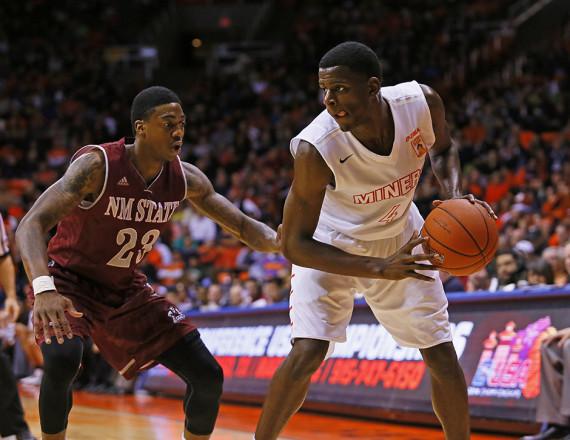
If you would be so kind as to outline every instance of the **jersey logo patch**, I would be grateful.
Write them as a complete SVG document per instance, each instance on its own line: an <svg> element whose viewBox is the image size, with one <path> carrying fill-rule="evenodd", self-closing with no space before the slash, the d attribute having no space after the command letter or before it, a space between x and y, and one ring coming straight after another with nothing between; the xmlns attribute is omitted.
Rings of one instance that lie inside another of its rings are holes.
<svg viewBox="0 0 570 440"><path fill-rule="evenodd" d="M185 317L175 306L170 306L168 310L168 315L172 320L175 323L182 321Z"/></svg>
<svg viewBox="0 0 570 440"><path fill-rule="evenodd" d="M122 186L129 186L129 185L128 181L126 177L122 177L117 183L117 185Z"/></svg>
<svg viewBox="0 0 570 440"><path fill-rule="evenodd" d="M353 156L353 154L351 154L349 155L343 159L341 158L339 158L340 163L342 164L348 160L349 158Z"/></svg>
<svg viewBox="0 0 570 440"><path fill-rule="evenodd" d="M420 129L416 128L414 131L407 136L405 142L409 142L415 153L417 157L421 157L427 153L427 148L425 143L421 135Z"/></svg>

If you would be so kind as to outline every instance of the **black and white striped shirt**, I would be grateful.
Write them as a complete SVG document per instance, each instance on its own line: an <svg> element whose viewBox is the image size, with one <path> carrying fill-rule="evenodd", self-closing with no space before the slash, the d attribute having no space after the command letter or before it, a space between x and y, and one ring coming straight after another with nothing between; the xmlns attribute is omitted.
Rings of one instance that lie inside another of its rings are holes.
<svg viewBox="0 0 570 440"><path fill-rule="evenodd" d="M9 254L10 249L9 248L9 241L8 237L2 216L0 213L0 257L2 257L8 254Z"/></svg>

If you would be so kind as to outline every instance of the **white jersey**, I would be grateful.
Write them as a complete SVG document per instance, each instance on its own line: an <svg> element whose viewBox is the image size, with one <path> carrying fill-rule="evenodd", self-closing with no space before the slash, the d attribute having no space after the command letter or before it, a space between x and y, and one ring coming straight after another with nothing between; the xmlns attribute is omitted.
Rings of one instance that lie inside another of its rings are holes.
<svg viewBox="0 0 570 440"><path fill-rule="evenodd" d="M404 230L416 187L419 181L427 152L435 141L430 111L422 90L416 81L381 88L381 94L390 106L394 121L394 142L390 156L383 156L373 153L363 145L349 132L343 132L334 119L326 110L319 115L291 141L291 151L294 157L300 141L304 140L315 146L334 175L335 185L327 187L315 236L319 237L319 232L332 229L359 240L368 241L397 236Z"/></svg>

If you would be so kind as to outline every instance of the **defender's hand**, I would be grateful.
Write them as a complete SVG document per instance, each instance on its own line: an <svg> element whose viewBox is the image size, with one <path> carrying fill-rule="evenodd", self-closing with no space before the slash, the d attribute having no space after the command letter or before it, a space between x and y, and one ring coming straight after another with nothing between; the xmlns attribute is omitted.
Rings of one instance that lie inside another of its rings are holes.
<svg viewBox="0 0 570 440"><path fill-rule="evenodd" d="M49 328L53 328L58 343L63 345L64 339L64 333L70 340L73 336L70 325L65 312L76 318L82 317L83 313L77 311L70 299L66 298L55 291L49 291L38 294L35 298L33 313L34 332L37 338L39 335L39 329L43 328L45 342L50 345Z"/></svg>
<svg viewBox="0 0 570 440"><path fill-rule="evenodd" d="M493 219L497 220L498 218L491 207L487 202L474 198L476 197L472 194L468 194L463 196L457 197L452 198L455 199L466 199L471 203L475 204L479 204L485 208L489 214ZM443 202L440 200L434 200L431 204L435 207L436 207Z"/></svg>
<svg viewBox="0 0 570 440"><path fill-rule="evenodd" d="M412 252L415 247L427 241L428 237L419 237L418 231L415 231L409 241L393 255L383 260L378 271L379 278L394 280L404 279L410 277L425 281L434 281L434 279L425 275L415 272L418 270L438 270L438 264L443 263L443 257L436 253L422 253L413 255ZM421 264L420 261L428 261L433 264Z"/></svg>

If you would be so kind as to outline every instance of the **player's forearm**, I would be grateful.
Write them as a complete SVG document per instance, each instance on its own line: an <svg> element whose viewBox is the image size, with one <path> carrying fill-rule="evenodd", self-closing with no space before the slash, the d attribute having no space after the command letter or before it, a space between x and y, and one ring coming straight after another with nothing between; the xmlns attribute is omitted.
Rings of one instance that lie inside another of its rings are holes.
<svg viewBox="0 0 570 440"><path fill-rule="evenodd" d="M16 232L16 243L19 249L22 260L29 280L31 281L39 276L49 275L47 253L47 248L44 230L36 218L28 215L21 222Z"/></svg>
<svg viewBox="0 0 570 440"><path fill-rule="evenodd" d="M264 224L246 215L232 204L229 200L217 193L211 193L208 196L198 200L191 200L196 210L212 219L226 231L250 247L255 250L272 252L277 250L275 247L275 240L276 232Z"/></svg>
<svg viewBox="0 0 570 440"><path fill-rule="evenodd" d="M16 298L15 275L15 268L11 257L9 254L2 257L0 257L0 285L6 294L7 298Z"/></svg>
<svg viewBox="0 0 570 440"><path fill-rule="evenodd" d="M454 141L451 146L445 151L439 154L430 157L433 171L442 189L443 194L448 198L452 198L462 195L461 186L461 169L457 145Z"/></svg>
<svg viewBox="0 0 570 440"><path fill-rule="evenodd" d="M265 252L274 252L277 250L274 245L275 243L276 232L266 225L252 218L245 216L240 233L238 238L254 250Z"/></svg>
<svg viewBox="0 0 570 440"><path fill-rule="evenodd" d="M379 263L380 258L374 258L350 254L330 245L311 239L305 239L293 242L289 241L285 241L283 252L287 259L296 265L311 268L330 273L349 276L372 278L380 278L379 274L381 266Z"/></svg>

